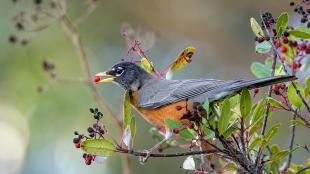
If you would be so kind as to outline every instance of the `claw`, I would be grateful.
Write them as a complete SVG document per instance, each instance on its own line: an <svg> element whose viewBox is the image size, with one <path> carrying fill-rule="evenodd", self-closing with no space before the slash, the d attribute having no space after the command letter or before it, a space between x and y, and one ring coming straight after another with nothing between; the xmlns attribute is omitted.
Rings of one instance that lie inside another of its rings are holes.
<svg viewBox="0 0 310 174"><path fill-rule="evenodd" d="M150 156L151 152L150 150L143 150L143 153L146 153L146 156L140 156L139 159L140 164L144 165L147 161Z"/></svg>

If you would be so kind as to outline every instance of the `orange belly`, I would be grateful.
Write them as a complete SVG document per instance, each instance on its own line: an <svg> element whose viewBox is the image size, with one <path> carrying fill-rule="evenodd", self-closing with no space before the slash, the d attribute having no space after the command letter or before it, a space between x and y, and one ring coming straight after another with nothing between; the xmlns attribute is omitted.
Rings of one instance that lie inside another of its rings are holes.
<svg viewBox="0 0 310 174"><path fill-rule="evenodd" d="M181 120L181 118L186 112L186 101L181 101L154 109L143 108L138 106L138 100L139 96L137 94L133 93L132 94L131 99L131 103L134 108L140 113L143 118L153 125L157 127L164 127L164 128L168 127L165 121L168 119L179 121L180 121L184 124L188 124L188 120ZM177 106L181 106L183 108L180 110L176 110Z"/></svg>

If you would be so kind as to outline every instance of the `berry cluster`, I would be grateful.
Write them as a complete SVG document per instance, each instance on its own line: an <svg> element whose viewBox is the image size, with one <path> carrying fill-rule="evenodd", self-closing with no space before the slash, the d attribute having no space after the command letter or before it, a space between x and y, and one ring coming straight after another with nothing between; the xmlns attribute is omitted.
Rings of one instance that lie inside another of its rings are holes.
<svg viewBox="0 0 310 174"><path fill-rule="evenodd" d="M194 102L191 110L188 109L186 105L186 111L184 115L183 115L181 119L186 119L190 121L198 123L201 122L202 117L205 117L207 113L205 109L203 108L202 104L198 102ZM180 110L183 108L180 106L176 106L176 110Z"/></svg>
<svg viewBox="0 0 310 174"><path fill-rule="evenodd" d="M90 112L91 112L94 119L95 119L95 123L90 127L87 128L88 136L81 134L80 134L76 131L74 132L75 138L73 138L73 142L76 148L80 148L81 147L81 143L85 140L92 139L102 139L104 138L104 134L107 132L104 126L100 124L100 119L104 118L103 117L103 114L97 109L99 108L90 108ZM85 164L88 165L89 165L95 160L96 156L97 155L95 155L84 153L83 156L84 161L85 159Z"/></svg>
<svg viewBox="0 0 310 174"><path fill-rule="evenodd" d="M293 6L294 8L294 12L301 16L300 22L303 23L307 23L307 27L310 27L310 22L308 20L308 16L310 13L310 4L309 0L302 0L302 2L296 4L295 2L290 2L290 6Z"/></svg>

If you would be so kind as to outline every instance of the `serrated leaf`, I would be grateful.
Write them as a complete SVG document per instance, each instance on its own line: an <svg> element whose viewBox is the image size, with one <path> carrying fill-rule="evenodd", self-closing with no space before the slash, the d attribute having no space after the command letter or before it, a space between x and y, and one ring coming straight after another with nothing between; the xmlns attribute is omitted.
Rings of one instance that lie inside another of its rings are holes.
<svg viewBox="0 0 310 174"><path fill-rule="evenodd" d="M95 155L104 156L109 156L113 154L116 149L116 146L110 141L106 139L88 139L90 140L86 140L81 143L81 149L88 153Z"/></svg>
<svg viewBox="0 0 310 174"><path fill-rule="evenodd" d="M287 12L283 12L285 13L281 13L277 20L276 24L277 38L279 38L282 34L283 31L287 28L289 21L289 17Z"/></svg>
<svg viewBox="0 0 310 174"><path fill-rule="evenodd" d="M257 43L255 47L256 54L257 53L264 54L270 52L272 48L272 46L269 41L265 41L267 40L264 41L260 43Z"/></svg>
<svg viewBox="0 0 310 174"><path fill-rule="evenodd" d="M288 150L284 150L282 151L281 151L272 155L270 159L270 161L277 161L277 162L281 160L289 154L289 151Z"/></svg>
<svg viewBox="0 0 310 174"><path fill-rule="evenodd" d="M223 134L228 128L231 114L230 114L231 112L230 107L230 103L229 99L225 99L221 104L220 111L221 109L221 114L219 118L218 125L218 129L220 134Z"/></svg>
<svg viewBox="0 0 310 174"><path fill-rule="evenodd" d="M195 139L197 136L196 132L194 130L187 128L185 129L184 129L179 132L179 136L183 138L184 139Z"/></svg>
<svg viewBox="0 0 310 174"><path fill-rule="evenodd" d="M284 108L283 104L277 100L271 97L267 97L268 104L269 103L271 104L269 105L280 108Z"/></svg>
<svg viewBox="0 0 310 174"><path fill-rule="evenodd" d="M251 141L247 149L247 153L248 153L252 150L257 146L260 146L262 144L263 140L262 136L257 136L257 137L252 140L254 141Z"/></svg>
<svg viewBox="0 0 310 174"><path fill-rule="evenodd" d="M193 156L188 156L183 163L182 168L186 170L195 170L195 162L193 158Z"/></svg>
<svg viewBox="0 0 310 174"><path fill-rule="evenodd" d="M142 57L144 58L141 58L140 62L141 66L145 71L150 72L148 73L154 72L154 66L152 62L148 59L146 57Z"/></svg>
<svg viewBox="0 0 310 174"><path fill-rule="evenodd" d="M290 84L289 83L288 89L288 93L287 91L288 95L289 101L296 107L300 109L303 105L303 103L299 96L298 95L292 84L293 83L294 83L297 88L300 92L303 97L305 97L305 94L303 89L301 85L298 81L295 81Z"/></svg>
<svg viewBox="0 0 310 174"><path fill-rule="evenodd" d="M182 124L178 121L173 120L169 119L166 119L165 122L166 122L168 126L171 130L175 128L181 128L182 126Z"/></svg>
<svg viewBox="0 0 310 174"><path fill-rule="evenodd" d="M188 47L184 49L178 56L171 65L170 67L170 71L173 72L177 71L183 68L192 61L191 59L193 54L194 54L196 49L193 47Z"/></svg>
<svg viewBox="0 0 310 174"><path fill-rule="evenodd" d="M263 31L261 27L255 19L256 18L251 17L253 18L250 18L250 25L253 32L257 37L261 37L264 36L264 35Z"/></svg>
<svg viewBox="0 0 310 174"><path fill-rule="evenodd" d="M253 62L251 66L251 70L254 75L258 78L269 77L272 71L272 69L268 67L261 63L257 62Z"/></svg>
<svg viewBox="0 0 310 174"><path fill-rule="evenodd" d="M265 139L263 140L265 140L264 144L267 145L270 141L276 134L277 133L279 128L280 128L280 124L277 124L275 125L271 128L269 129L265 135Z"/></svg>
<svg viewBox="0 0 310 174"><path fill-rule="evenodd" d="M249 91L247 89L243 89L241 93L240 100L240 109L241 115L243 118L247 118L250 114L251 109L252 105L252 98Z"/></svg>
<svg viewBox="0 0 310 174"><path fill-rule="evenodd" d="M130 123L131 136L132 140L135 136L136 132L136 124L135 117L132 117Z"/></svg>

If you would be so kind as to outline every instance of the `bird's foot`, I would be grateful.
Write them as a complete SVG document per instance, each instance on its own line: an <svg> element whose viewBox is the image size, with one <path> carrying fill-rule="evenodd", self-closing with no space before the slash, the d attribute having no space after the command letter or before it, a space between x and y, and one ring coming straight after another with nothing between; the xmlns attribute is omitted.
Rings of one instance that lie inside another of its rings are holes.
<svg viewBox="0 0 310 174"><path fill-rule="evenodd" d="M145 156L140 156L139 159L140 164L144 165L147 161L150 156L150 155L152 151L150 150L143 150L142 152L146 154Z"/></svg>

